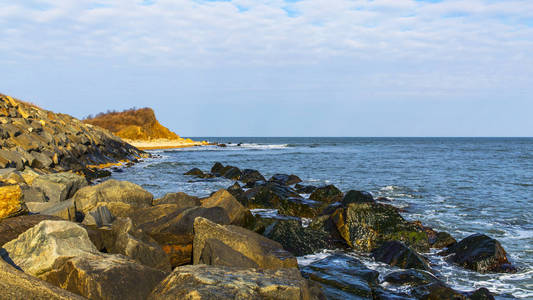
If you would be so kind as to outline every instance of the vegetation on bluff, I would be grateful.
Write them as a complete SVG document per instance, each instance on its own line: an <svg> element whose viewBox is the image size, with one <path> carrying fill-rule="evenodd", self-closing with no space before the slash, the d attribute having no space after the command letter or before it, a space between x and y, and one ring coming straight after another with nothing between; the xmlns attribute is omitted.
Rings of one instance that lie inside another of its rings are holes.
<svg viewBox="0 0 533 300"><path fill-rule="evenodd" d="M105 113L100 113L95 116L89 116L82 121L85 123L90 124L107 129L116 135L124 139L131 140L153 140L160 139L177 140L181 138L178 135L160 124L156 119L154 111L150 108L131 108L121 112L113 111L108 111Z"/></svg>

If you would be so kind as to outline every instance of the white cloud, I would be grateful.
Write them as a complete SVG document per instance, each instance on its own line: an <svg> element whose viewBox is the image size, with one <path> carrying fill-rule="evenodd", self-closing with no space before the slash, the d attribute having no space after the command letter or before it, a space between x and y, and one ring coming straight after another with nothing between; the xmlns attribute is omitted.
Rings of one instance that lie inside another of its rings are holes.
<svg viewBox="0 0 533 300"><path fill-rule="evenodd" d="M531 83L533 42L533 2L517 0L498 1L478 0L461 1L452 0L435 3L409 0L305 0L294 2L279 0L236 0L229 2L221 1L155 0L152 5L141 5L141 1L122 0L76 1L60 0L9 1L0 0L0 61L40 61L44 60L73 61L81 59L104 59L114 61L119 64L177 66L258 66L319 65L334 62L356 67L364 65L370 82L376 82L377 86L395 86L399 89L406 88L413 92L416 88L437 85L453 90L453 86L490 87L505 81L521 84ZM372 70L372 64L381 66L379 70Z"/></svg>

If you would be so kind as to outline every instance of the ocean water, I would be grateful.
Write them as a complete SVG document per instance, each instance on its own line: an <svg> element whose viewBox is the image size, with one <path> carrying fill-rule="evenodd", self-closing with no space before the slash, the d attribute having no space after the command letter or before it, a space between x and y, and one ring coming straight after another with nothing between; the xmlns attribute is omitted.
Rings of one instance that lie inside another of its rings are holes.
<svg viewBox="0 0 533 300"><path fill-rule="evenodd" d="M457 289L468 290L485 287L505 298L533 298L533 138L248 138L200 138L215 142L231 143L225 148L211 146L207 147L152 151L156 156L121 172L113 173L112 178L136 182L158 197L168 192L182 191L193 195L206 196L217 189L229 187L234 181L219 178L207 181L182 175L194 166L206 171L217 161L243 168L257 169L267 178L276 173L296 174L308 185L334 184L343 191L351 189L370 191L375 197L384 196L393 199L393 205L405 208L404 218L411 220L419 220L439 231L447 231L459 240L473 233L484 233L500 241L519 270L516 274L477 274L449 264L433 253L428 254L440 278ZM385 274L394 269L366 258L360 257L368 266ZM298 259L302 265L328 255L324 252Z"/></svg>

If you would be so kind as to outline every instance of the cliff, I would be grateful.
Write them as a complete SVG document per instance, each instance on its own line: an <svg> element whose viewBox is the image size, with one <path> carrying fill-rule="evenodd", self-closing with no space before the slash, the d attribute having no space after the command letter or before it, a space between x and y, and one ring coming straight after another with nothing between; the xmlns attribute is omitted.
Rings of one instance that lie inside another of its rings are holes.
<svg viewBox="0 0 533 300"><path fill-rule="evenodd" d="M204 145L208 142L196 142L189 139L182 138L178 135L162 125L157 121L154 111L150 108L142 108L140 109L130 109L119 112L100 113L94 117L88 117L82 121L86 123L104 128L133 145L143 149L170 148Z"/></svg>
<svg viewBox="0 0 533 300"><path fill-rule="evenodd" d="M147 154L119 139L108 131L82 122L74 117L64 114L49 111L32 104L18 100L6 95L0 94L0 168L15 168L20 171L30 168L51 172L71 170L78 171L83 171L89 166L113 163L125 160L135 160Z"/></svg>
<svg viewBox="0 0 533 300"><path fill-rule="evenodd" d="M176 140L180 138L177 134L171 131L167 128L161 125L156 119L154 111L150 108L142 108L140 109L131 109L120 112L116 112L102 113L93 118L88 118L82 121L85 123L95 125L106 129L118 136L124 139L131 140L150 140L161 139Z"/></svg>

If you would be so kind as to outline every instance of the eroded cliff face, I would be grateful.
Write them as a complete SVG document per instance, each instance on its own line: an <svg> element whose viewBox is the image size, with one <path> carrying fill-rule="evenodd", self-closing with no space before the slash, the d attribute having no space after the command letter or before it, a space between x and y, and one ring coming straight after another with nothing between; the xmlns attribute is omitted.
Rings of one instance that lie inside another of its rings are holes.
<svg viewBox="0 0 533 300"><path fill-rule="evenodd" d="M132 161L144 156L144 152L128 144L104 129L84 123L69 115L57 113L42 109L32 104L18 100L6 95L0 94L0 169L7 168L15 168L20 171L29 168L47 171L64 171L68 170L79 171L87 168L87 166L114 163L127 160Z"/></svg>
<svg viewBox="0 0 533 300"><path fill-rule="evenodd" d="M95 125L107 129L116 135L124 139L130 140L145 141L164 139L171 140L179 140L180 138L177 134L171 131L167 128L161 125L157 120L154 111L150 108L143 108L139 109L132 109L121 112L111 112L103 114L99 114L95 117L84 120L85 123Z"/></svg>

